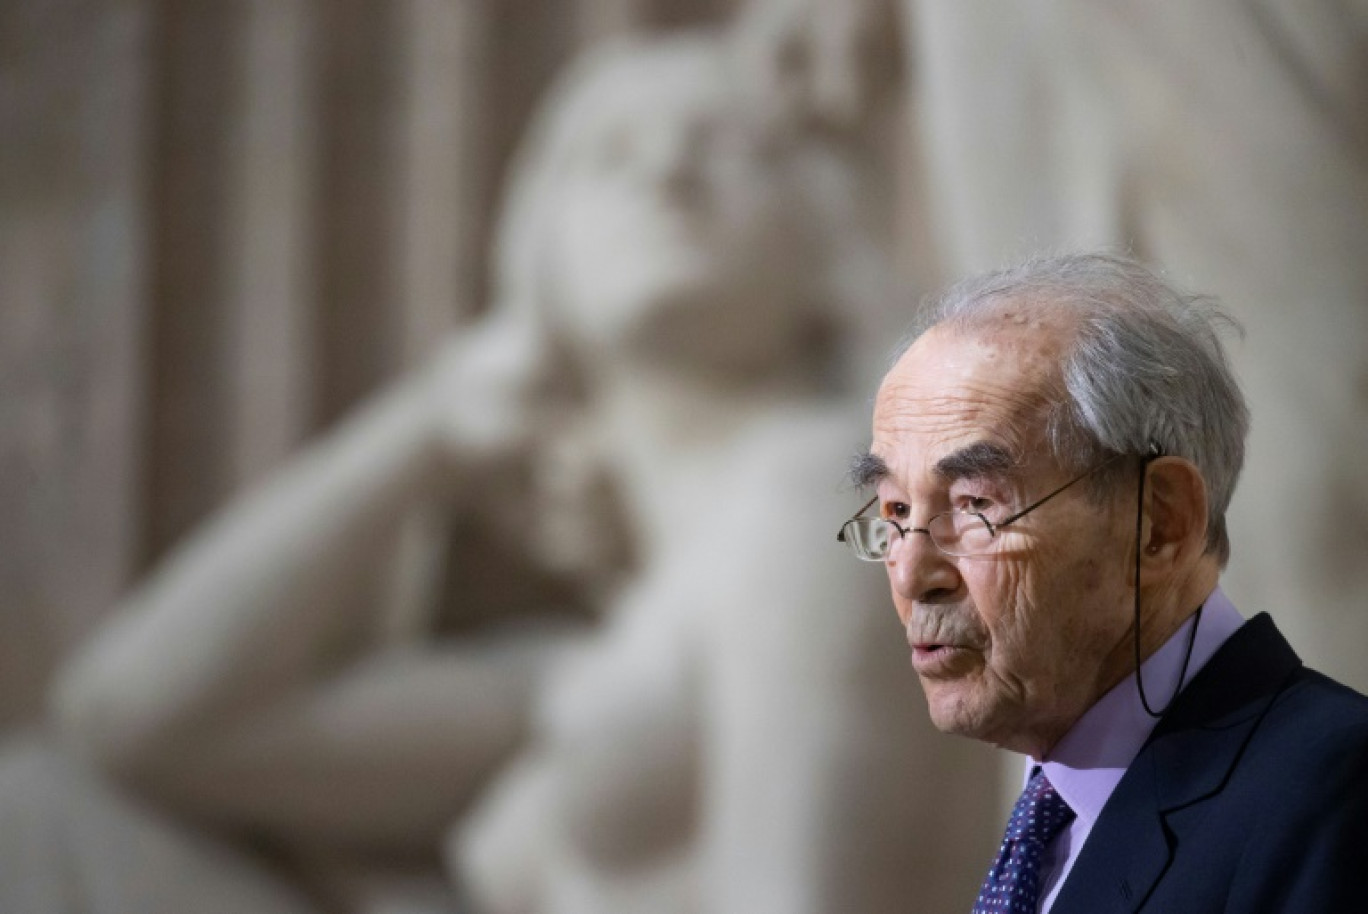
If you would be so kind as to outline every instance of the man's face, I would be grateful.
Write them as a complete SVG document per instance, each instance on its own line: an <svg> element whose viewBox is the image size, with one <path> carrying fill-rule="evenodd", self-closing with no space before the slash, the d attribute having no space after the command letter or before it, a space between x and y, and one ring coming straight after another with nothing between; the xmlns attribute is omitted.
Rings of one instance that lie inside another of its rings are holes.
<svg viewBox="0 0 1368 914"><path fill-rule="evenodd" d="M895 545L886 562L895 605L913 651L913 663L926 693L932 719L940 729L977 738L1042 758L1058 738L1128 670L1130 614L1128 579L1133 544L1134 502L1119 490L1100 503L1080 483L998 533L991 555L958 559L941 553L924 533L911 533ZM906 527L924 527L933 514L949 510L975 510L996 522L1073 478L1050 457L1044 442L1044 407L1058 399L1060 358L1068 330L1058 323L1008 312L995 325L966 334L937 327L919 339L885 378L876 400L871 451L888 469L877 484L879 512Z"/></svg>

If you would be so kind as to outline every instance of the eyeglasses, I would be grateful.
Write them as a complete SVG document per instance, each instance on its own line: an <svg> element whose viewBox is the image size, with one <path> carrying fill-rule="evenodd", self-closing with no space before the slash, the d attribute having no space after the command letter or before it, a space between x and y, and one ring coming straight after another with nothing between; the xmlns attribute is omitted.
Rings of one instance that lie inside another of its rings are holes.
<svg viewBox="0 0 1368 914"><path fill-rule="evenodd" d="M996 523L976 511L946 511L932 516L924 527L904 527L889 518L861 516L878 501L877 495L864 505L838 532L837 541L846 544L859 559L872 562L885 561L896 540L904 539L909 533L925 533L942 553L956 557L971 557L985 555L993 551L999 531L1014 523L1082 480L1094 474L1124 455L1116 454L1062 485L1035 502Z"/></svg>

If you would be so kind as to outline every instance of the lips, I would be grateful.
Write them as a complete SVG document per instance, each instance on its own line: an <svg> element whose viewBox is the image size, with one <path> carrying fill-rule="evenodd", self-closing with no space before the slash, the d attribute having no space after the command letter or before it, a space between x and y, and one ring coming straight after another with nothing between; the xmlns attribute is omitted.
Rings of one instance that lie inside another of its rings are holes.
<svg viewBox="0 0 1368 914"><path fill-rule="evenodd" d="M909 646L916 651L934 651L940 649L972 648L980 643L974 632L964 630L963 626L941 624L936 626L909 626L906 633Z"/></svg>
<svg viewBox="0 0 1368 914"><path fill-rule="evenodd" d="M933 677L952 674L962 666L964 661L971 653L969 648L962 645L931 642L916 642L911 645L912 649L912 666L919 675Z"/></svg>
<svg viewBox="0 0 1368 914"><path fill-rule="evenodd" d="M941 642L923 641L925 642L912 642L910 645L915 655L927 657L967 650L969 646L964 644Z"/></svg>

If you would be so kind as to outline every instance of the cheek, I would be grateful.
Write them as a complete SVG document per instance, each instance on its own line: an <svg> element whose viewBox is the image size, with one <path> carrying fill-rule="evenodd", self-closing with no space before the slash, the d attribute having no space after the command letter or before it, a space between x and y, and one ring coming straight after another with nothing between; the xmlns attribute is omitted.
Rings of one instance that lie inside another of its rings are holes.
<svg viewBox="0 0 1368 914"><path fill-rule="evenodd" d="M1057 561L1052 567L1055 573L1042 577L1035 582L1036 586L1023 591L1034 602L1022 612L1029 614L1026 627L1034 655L1033 664L1053 678L1064 676L1066 681L1055 682L1053 687L1066 689L1075 672L1087 665L1087 658L1098 658L1107 655L1130 624L1121 578L1123 570L1107 557L1099 554L1076 558L1073 562Z"/></svg>
<svg viewBox="0 0 1368 914"><path fill-rule="evenodd" d="M895 612L901 625L906 628L912 612L912 603L906 600L900 596L891 575L891 571L885 566L888 577L890 593Z"/></svg>
<svg viewBox="0 0 1368 914"><path fill-rule="evenodd" d="M1065 595L1056 591L1038 563L1012 563L1003 565L989 581L984 581L975 600L981 619L989 634L989 649L985 660L993 679L1024 701L1027 695L1052 692L1062 666L1067 666L1078 648L1076 627L1060 616Z"/></svg>
<svg viewBox="0 0 1368 914"><path fill-rule="evenodd" d="M1058 589L1062 597L1084 614L1086 618L1075 620L1077 624L1094 629L1114 628L1118 625L1129 625L1129 616L1132 562L1129 541L1121 532L1099 530L1094 541L1111 546L1077 550L1071 562L1058 564L1061 571Z"/></svg>
<svg viewBox="0 0 1368 914"><path fill-rule="evenodd" d="M981 621L990 636L990 646L994 656L1017 653L1024 642L1029 642L1034 603L1032 599L1030 568L1022 563L984 563L982 567L968 568L963 576Z"/></svg>
<svg viewBox="0 0 1368 914"><path fill-rule="evenodd" d="M1109 572L1114 574L1116 569L1109 567L1110 563L1103 561L1100 557L1090 556L1079 563L1072 576L1074 583L1074 589L1085 598L1089 595L1100 593Z"/></svg>

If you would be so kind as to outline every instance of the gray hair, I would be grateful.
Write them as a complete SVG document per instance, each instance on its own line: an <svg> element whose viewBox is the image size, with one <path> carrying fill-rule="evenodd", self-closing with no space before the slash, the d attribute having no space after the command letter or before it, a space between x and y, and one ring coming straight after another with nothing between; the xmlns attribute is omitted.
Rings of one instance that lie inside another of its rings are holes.
<svg viewBox="0 0 1368 914"><path fill-rule="evenodd" d="M1061 365L1061 401L1052 407L1047 419L1047 438L1058 463L1078 473L1110 454L1147 456L1156 446L1162 454L1187 458L1198 468L1207 486L1209 502L1207 548L1224 566L1230 549L1225 517L1243 462L1250 415L1220 339L1222 330L1239 331L1239 326L1209 297L1186 294L1138 261L1114 254L1090 253L1034 258L1018 265L962 281L925 305L908 344L933 326L942 325L965 332L980 328L1009 308L1025 306L1067 315L1075 331Z"/></svg>

